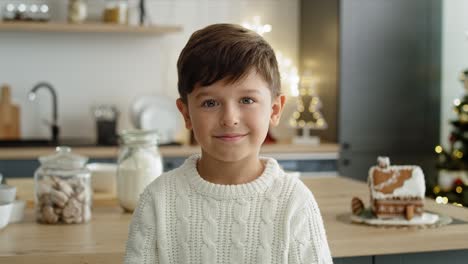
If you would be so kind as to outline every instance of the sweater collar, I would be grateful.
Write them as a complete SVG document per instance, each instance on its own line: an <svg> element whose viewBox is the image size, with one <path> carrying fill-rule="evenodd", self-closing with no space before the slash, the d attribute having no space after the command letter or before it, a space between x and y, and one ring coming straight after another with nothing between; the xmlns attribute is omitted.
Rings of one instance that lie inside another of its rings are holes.
<svg viewBox="0 0 468 264"><path fill-rule="evenodd" d="M207 181L200 176L197 170L197 162L200 158L200 154L196 155L193 155L188 158L181 167L184 171L185 176L190 184L197 192L217 198L230 198L250 196L263 193L271 186L274 180L280 173L281 169L275 159L266 157L259 158L265 163L265 169L259 177L253 181L244 184L232 185L215 184Z"/></svg>

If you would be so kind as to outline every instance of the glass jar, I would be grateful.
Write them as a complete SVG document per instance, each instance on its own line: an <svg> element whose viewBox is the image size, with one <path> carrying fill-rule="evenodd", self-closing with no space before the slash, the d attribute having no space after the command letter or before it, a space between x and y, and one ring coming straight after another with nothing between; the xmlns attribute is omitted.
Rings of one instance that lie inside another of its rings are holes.
<svg viewBox="0 0 468 264"><path fill-rule="evenodd" d="M163 171L162 159L157 146L158 136L155 131L150 131L135 130L131 131L123 131L120 135L120 145L118 158L117 179L117 197L122 208L127 211L133 211L136 207L140 195L146 186L159 176Z"/></svg>
<svg viewBox="0 0 468 264"><path fill-rule="evenodd" d="M84 22L87 16L87 7L86 3L82 0L69 0L68 9L68 21L71 23L79 23Z"/></svg>
<svg viewBox="0 0 468 264"><path fill-rule="evenodd" d="M128 22L128 1L126 0L106 0L105 5L105 7L103 13L103 21L107 23L123 24L127 24Z"/></svg>
<svg viewBox="0 0 468 264"><path fill-rule="evenodd" d="M35 185L35 197L36 219L39 223L52 224L64 223L67 224L75 224L88 222L91 218L92 198L92 194L90 172L85 166L88 158L71 153L71 148L67 147L59 146L54 154L48 156L44 156L39 158L41 165L36 171L34 175Z"/></svg>

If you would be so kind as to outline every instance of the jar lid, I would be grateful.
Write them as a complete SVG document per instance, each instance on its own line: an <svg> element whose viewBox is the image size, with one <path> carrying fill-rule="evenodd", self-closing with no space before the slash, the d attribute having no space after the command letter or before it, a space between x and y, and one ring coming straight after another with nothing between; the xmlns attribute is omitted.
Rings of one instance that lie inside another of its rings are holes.
<svg viewBox="0 0 468 264"><path fill-rule="evenodd" d="M118 134L119 135L122 142L120 143L127 144L137 144L148 145L146 144L156 145L158 142L159 136L156 130L125 130Z"/></svg>
<svg viewBox="0 0 468 264"><path fill-rule="evenodd" d="M55 153L51 155L39 157L39 160L42 166L46 168L65 169L79 169L83 168L88 160L88 158L83 156L71 153L71 148L64 146L58 146Z"/></svg>

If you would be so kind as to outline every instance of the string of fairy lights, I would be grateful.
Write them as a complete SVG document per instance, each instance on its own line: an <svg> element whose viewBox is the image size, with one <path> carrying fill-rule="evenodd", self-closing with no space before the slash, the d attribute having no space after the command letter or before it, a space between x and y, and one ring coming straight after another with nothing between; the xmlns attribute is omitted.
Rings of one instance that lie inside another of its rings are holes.
<svg viewBox="0 0 468 264"><path fill-rule="evenodd" d="M318 97L316 89L316 79L312 78L309 74L303 75L300 79L297 67L293 65L292 60L279 51L275 51L278 62L279 70L281 74L281 80L284 85L289 88L288 90L291 96L298 97L297 103L297 107L290 119L289 124L293 127L316 129L324 129L328 126L319 109L323 106ZM243 22L242 26L252 30L263 36L264 34L272 31L272 26L269 24L262 24L260 16L254 16L251 22ZM304 102L308 102L308 108L305 107Z"/></svg>
<svg viewBox="0 0 468 264"><path fill-rule="evenodd" d="M324 129L328 126L322 114L319 110L322 106L322 104L318 97L315 84L315 80L309 73L305 73L302 77L299 92L300 97L297 101L297 107L289 121L291 126L295 127L315 129ZM309 104L306 112L305 102Z"/></svg>
<svg viewBox="0 0 468 264"><path fill-rule="evenodd" d="M291 96L299 96L299 91L298 87L299 85L299 76L297 67L293 63L293 62L290 58L286 56L280 51L275 51L278 63L279 70L281 74L281 81L284 87L288 87L288 91ZM261 36L272 31L272 26L269 24L262 24L260 16L254 16L251 21L246 21L242 23L242 26L249 29L254 31Z"/></svg>
<svg viewBox="0 0 468 264"><path fill-rule="evenodd" d="M437 166L439 170L438 183L431 188L436 202L440 204L452 204L458 206L468 206L468 158L465 154L466 148L468 141L466 134L468 129L468 96L465 94L462 101L458 98L453 101L453 112L457 115L458 119L451 122L455 128L451 133L449 138L450 146L446 149L440 145L435 146L434 150L438 157L438 162ZM468 88L465 83L468 72L464 71L460 78L466 89Z"/></svg>

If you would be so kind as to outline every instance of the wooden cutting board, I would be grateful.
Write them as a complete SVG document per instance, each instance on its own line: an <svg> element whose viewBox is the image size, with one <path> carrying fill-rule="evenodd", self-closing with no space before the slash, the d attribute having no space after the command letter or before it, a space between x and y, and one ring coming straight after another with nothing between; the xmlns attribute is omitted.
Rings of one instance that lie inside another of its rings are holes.
<svg viewBox="0 0 468 264"><path fill-rule="evenodd" d="M1 87L0 102L0 140L9 139L20 139L20 123L19 119L20 115L20 110L18 106L12 104L11 99L11 91L9 85L4 85Z"/></svg>

